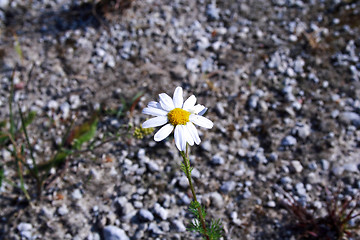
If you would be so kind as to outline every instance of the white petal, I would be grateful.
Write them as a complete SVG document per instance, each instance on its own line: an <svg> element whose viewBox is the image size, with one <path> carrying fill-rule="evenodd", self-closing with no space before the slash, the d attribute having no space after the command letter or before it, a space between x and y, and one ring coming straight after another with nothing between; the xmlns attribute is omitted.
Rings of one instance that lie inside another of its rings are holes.
<svg viewBox="0 0 360 240"><path fill-rule="evenodd" d="M190 112L197 114L202 115L206 112L208 108L207 108L204 106L200 104L195 105L190 111Z"/></svg>
<svg viewBox="0 0 360 240"><path fill-rule="evenodd" d="M199 110L198 115L202 115L206 113L205 112L209 109L205 107L200 111Z"/></svg>
<svg viewBox="0 0 360 240"><path fill-rule="evenodd" d="M183 102L183 89L181 87L177 87L174 92L173 98L173 102L175 106L175 108L182 108Z"/></svg>
<svg viewBox="0 0 360 240"><path fill-rule="evenodd" d="M189 110L193 108L196 102L196 97L193 95L192 95L184 102L183 107L184 110Z"/></svg>
<svg viewBox="0 0 360 240"><path fill-rule="evenodd" d="M165 110L170 111L174 109L175 108L174 103L171 97L166 94L167 93L161 93L160 95L159 93L161 107Z"/></svg>
<svg viewBox="0 0 360 240"><path fill-rule="evenodd" d="M151 107L147 107L143 109L142 113L145 114L156 116L165 116L169 113L167 111L160 109Z"/></svg>
<svg viewBox="0 0 360 240"><path fill-rule="evenodd" d="M167 124L161 128L160 129L155 135L154 138L155 141L161 141L170 135L174 128L175 127L171 124Z"/></svg>
<svg viewBox="0 0 360 240"><path fill-rule="evenodd" d="M210 120L204 117L199 115L192 114L189 116L189 120L195 124L202 127L209 129L213 127L213 122Z"/></svg>
<svg viewBox="0 0 360 240"><path fill-rule="evenodd" d="M158 116L153 118L152 118L146 121L142 124L142 128L147 128L160 126L165 124L169 121L168 120L167 116Z"/></svg>
<svg viewBox="0 0 360 240"><path fill-rule="evenodd" d="M174 135L176 147L181 151L185 151L186 149L186 140L185 140L183 131L181 127L180 126L182 125L177 125L175 128Z"/></svg>
<svg viewBox="0 0 360 240"><path fill-rule="evenodd" d="M198 146L201 141L197 130L192 122L188 122L186 125L194 141Z"/></svg>
<svg viewBox="0 0 360 240"><path fill-rule="evenodd" d="M194 144L194 140L187 126L185 125L181 125L181 126L183 129L184 135L187 143L191 146L195 145Z"/></svg>
<svg viewBox="0 0 360 240"><path fill-rule="evenodd" d="M159 103L155 101L150 101L147 106L148 107L150 107L162 109L160 103Z"/></svg>

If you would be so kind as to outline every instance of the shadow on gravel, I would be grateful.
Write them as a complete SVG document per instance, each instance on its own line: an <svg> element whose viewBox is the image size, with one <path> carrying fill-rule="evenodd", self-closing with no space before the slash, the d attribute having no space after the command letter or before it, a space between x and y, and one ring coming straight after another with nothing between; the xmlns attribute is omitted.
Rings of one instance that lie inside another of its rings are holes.
<svg viewBox="0 0 360 240"><path fill-rule="evenodd" d="M69 30L84 29L91 27L96 29L103 25L107 29L107 21L112 15L120 15L127 9L131 7L133 0L127 0L123 1L115 0L102 0L95 4L89 3L83 3L79 5L72 5L67 8L63 8L56 11L50 9L41 9L37 11L32 10L32 7L24 5L13 8L9 8L5 10L5 32L11 35L15 33L19 35L36 33L40 33L44 35L57 35Z"/></svg>
<svg viewBox="0 0 360 240"><path fill-rule="evenodd" d="M102 16L97 13L92 4L88 3L86 3L79 5L72 5L69 9L56 11L45 9L40 9L37 13L31 12L30 8L24 7L11 8L7 9L5 13L6 19L5 24L6 28L6 32L16 32L17 35L30 34L34 32L46 35L55 35L67 31L67 30L84 29L88 27L98 28L101 24L100 23Z"/></svg>

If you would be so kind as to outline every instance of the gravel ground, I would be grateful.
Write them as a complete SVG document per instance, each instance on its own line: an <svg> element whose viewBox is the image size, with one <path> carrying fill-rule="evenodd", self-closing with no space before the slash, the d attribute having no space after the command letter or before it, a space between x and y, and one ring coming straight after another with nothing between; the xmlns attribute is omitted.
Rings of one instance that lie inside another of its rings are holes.
<svg viewBox="0 0 360 240"><path fill-rule="evenodd" d="M139 126L147 118L140 112L149 101L157 99L159 93L165 92L171 95L176 86L183 86L186 96L196 94L199 103L209 108L207 115L215 124L212 130L200 129L202 143L191 150L194 181L200 200L207 209L208 216L223 219L224 239L295 239L299 236L289 225L291 217L281 204L288 194L320 216L326 211L326 189L334 192L341 186L340 197L344 199L359 195L360 147L360 2L348 0L246 0L236 1L134 0L130 9L94 14L90 1L50 0L29 1L23 0L0 0L0 121L9 117L8 102L13 71L15 88L14 101L20 104L23 111L35 111L38 117L28 128L31 142L34 146L36 160L48 161L72 122L79 123L90 118L100 105L107 110L118 109L140 92L144 93L132 110L121 116L106 114L100 117L95 141L99 142L107 135L117 133L122 136L117 140L105 143L95 150L68 158L65 165L51 170L52 176L58 176L44 189L42 201L26 202L23 193L4 182L0 190L0 239L200 239L197 235L186 232L185 228L191 218L186 209L192 197L183 174L179 168L181 158L171 137L156 144L151 135L140 140L133 137L128 126ZM9 151L0 149L6 178L19 182ZM27 178L27 187L31 196L36 199L34 183ZM14 50L17 42L22 50L22 57ZM360 239L359 232L349 239ZM359 218L350 223L358 226Z"/></svg>

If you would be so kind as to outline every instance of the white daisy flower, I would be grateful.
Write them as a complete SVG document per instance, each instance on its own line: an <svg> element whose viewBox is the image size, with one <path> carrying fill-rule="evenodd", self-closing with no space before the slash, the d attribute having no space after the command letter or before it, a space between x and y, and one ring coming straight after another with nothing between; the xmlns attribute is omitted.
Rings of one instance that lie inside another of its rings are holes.
<svg viewBox="0 0 360 240"><path fill-rule="evenodd" d="M201 141L197 130L193 124L209 129L213 127L213 122L202 116L206 112L207 108L199 104L195 105L196 101L196 97L193 95L188 98L184 103L183 100L183 89L178 86L175 90L172 98L165 93L159 94L160 102L151 101L146 108L144 108L142 112L149 115L156 116L148 120L143 123L141 127L145 128L156 127L164 125L154 136L154 141L161 141L170 135L174 129L175 144L180 151L186 151L186 143L192 146L196 143L198 145Z"/></svg>

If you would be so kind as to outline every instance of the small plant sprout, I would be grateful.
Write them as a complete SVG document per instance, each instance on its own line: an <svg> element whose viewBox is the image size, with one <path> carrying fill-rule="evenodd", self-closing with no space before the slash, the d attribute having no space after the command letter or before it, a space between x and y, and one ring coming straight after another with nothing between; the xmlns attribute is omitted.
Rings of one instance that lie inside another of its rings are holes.
<svg viewBox="0 0 360 240"><path fill-rule="evenodd" d="M210 225L206 223L205 219L206 215L205 209L201 206L197 199L193 184L191 178L192 167L190 166L189 155L189 146L193 146L195 144L199 145L201 141L195 125L209 129L213 128L213 122L202 115L208 110L205 106L196 103L196 97L192 94L184 103L183 98L183 89L179 86L175 90L172 98L165 93L159 94L160 102L153 101L149 102L148 106L143 109L143 113L154 116L154 117L146 121L142 124L142 128L150 128L162 126L156 133L154 136L154 141L162 141L174 131L175 144L179 151L183 159L183 163L181 165L181 169L185 174L189 182L189 184L193 197L193 201L189 207L189 211L194 215L195 219L192 221L188 230L198 232L202 235L204 239L211 240L219 239L222 234L222 229L221 222L212 220Z"/></svg>

